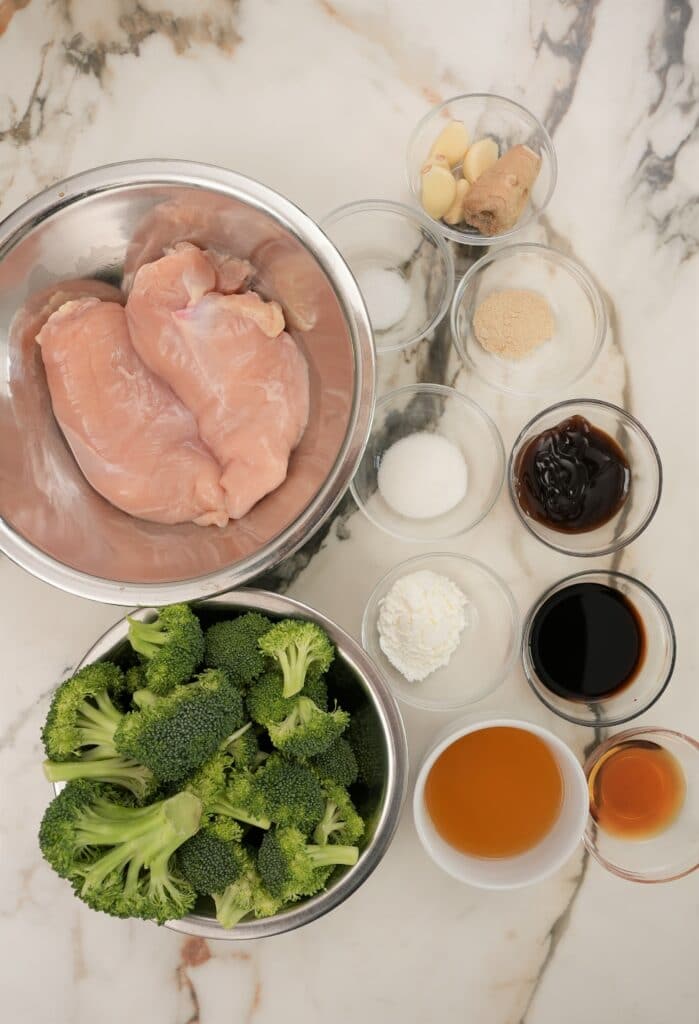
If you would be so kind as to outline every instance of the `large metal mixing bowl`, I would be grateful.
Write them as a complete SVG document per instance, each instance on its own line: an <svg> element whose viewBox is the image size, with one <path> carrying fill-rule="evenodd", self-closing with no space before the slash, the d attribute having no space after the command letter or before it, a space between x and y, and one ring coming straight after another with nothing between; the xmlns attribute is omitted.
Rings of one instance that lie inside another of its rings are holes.
<svg viewBox="0 0 699 1024"><path fill-rule="evenodd" d="M264 591L243 589L237 592L199 602L195 607L205 625L243 610L256 609L272 618L295 617L313 620L324 628L337 648L337 654L329 675L330 691L346 710L363 717L364 732L373 742L373 767L371 784L354 787L353 796L367 824L358 861L352 868L338 868L326 890L270 918L243 922L228 932L212 917L200 912L167 924L173 929L206 938L253 939L293 930L321 917L347 899L369 876L385 854L397 827L407 785L408 765L406 737L399 710L378 669L357 642L336 625L316 611L294 600ZM84 657L79 667L101 660L119 658L127 649L128 622L124 618L103 635ZM141 609L135 616L145 620L152 614L148 609Z"/></svg>
<svg viewBox="0 0 699 1024"><path fill-rule="evenodd" d="M375 366L370 326L360 292L346 264L321 230L297 207L268 188L228 170L188 162L157 160L117 164L91 170L59 183L23 205L0 224L0 549L24 568L53 585L82 596L116 604L161 604L210 595L239 585L292 553L327 517L347 488L367 439L373 408ZM159 256L167 246L184 239L250 259L257 269L255 289L283 305L288 327L308 358L311 383L311 411L308 427L291 460L287 480L241 520L224 527L162 526L132 518L105 501L84 479L54 418L35 335L47 317L64 300L87 291L107 295L130 280L140 265Z"/></svg>

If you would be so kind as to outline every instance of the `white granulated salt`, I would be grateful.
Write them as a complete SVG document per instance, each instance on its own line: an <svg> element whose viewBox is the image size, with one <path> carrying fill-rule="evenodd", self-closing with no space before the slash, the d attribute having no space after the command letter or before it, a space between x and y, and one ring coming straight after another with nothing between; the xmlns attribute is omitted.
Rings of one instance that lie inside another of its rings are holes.
<svg viewBox="0 0 699 1024"><path fill-rule="evenodd" d="M397 441L386 450L379 465L377 481L380 494L393 511L408 518L424 519L442 516L454 508L465 498L467 486L467 467L460 449L455 443L440 434L427 432L416 432Z"/></svg>
<svg viewBox="0 0 699 1024"><path fill-rule="evenodd" d="M467 623L466 611L469 601L459 587L451 580L430 570L419 570L398 579L379 604L378 627L380 647L393 666L410 682L420 682L437 669L446 665L459 644L461 635Z"/></svg>
<svg viewBox="0 0 699 1024"><path fill-rule="evenodd" d="M387 330L402 320L409 308L411 299L410 287L400 274L396 271L375 266L370 266L356 271L357 282L367 307L372 326L377 331Z"/></svg>

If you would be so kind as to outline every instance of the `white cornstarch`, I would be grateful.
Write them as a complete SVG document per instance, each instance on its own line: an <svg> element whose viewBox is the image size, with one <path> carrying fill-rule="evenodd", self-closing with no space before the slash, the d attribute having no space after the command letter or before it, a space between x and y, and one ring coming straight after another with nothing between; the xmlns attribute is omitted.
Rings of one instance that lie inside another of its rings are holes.
<svg viewBox="0 0 699 1024"><path fill-rule="evenodd" d="M399 578L379 604L378 627L380 647L393 666L410 682L419 682L437 669L446 665L459 644L460 636L466 625L468 599L458 586L448 578L429 570L420 570Z"/></svg>

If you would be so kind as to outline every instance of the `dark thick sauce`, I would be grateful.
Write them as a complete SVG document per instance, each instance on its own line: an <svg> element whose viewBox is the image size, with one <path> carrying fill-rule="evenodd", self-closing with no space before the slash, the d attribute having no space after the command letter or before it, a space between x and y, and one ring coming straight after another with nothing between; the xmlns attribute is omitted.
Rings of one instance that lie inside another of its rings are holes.
<svg viewBox="0 0 699 1024"><path fill-rule="evenodd" d="M580 533L592 530L606 523L619 511L628 494L631 476L630 468L623 450L614 439L588 422L583 416L576 415L534 437L520 453L515 468L515 488L518 501L524 513L539 522L561 532Z"/></svg>
<svg viewBox="0 0 699 1024"><path fill-rule="evenodd" d="M646 645L644 625L637 610L621 592L603 584L592 582L582 582L566 587L552 595L537 612L532 625L529 644L533 664L540 680L549 690L565 699L576 701L596 701L617 693L632 681L644 661Z"/></svg>

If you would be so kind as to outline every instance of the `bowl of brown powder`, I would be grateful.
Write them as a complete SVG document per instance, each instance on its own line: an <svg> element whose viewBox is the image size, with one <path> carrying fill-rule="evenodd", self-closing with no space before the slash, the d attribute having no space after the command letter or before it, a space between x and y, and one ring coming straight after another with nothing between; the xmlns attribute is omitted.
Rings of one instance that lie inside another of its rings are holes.
<svg viewBox="0 0 699 1024"><path fill-rule="evenodd" d="M495 389L518 395L542 395L569 387L589 370L599 353L607 332L606 310L598 289L588 271L578 263L551 248L536 243L518 243L489 253L474 264L462 279L454 295L451 311L451 329L455 345L465 366Z"/></svg>

